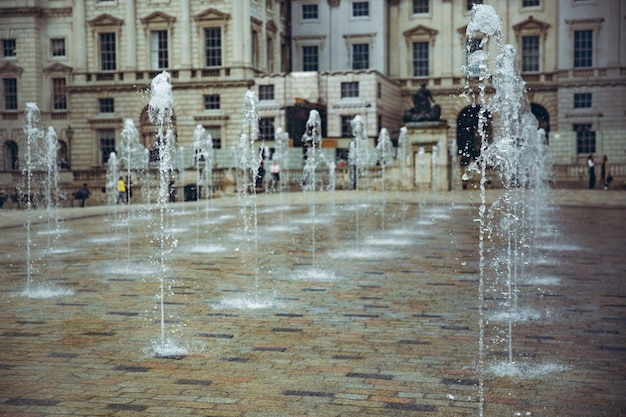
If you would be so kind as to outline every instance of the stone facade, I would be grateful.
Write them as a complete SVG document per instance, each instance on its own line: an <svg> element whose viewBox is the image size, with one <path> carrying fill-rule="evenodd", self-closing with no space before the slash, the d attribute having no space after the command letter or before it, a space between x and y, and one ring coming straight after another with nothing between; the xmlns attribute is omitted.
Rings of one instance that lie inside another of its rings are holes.
<svg viewBox="0 0 626 417"><path fill-rule="evenodd" d="M335 148L338 159L345 156L351 135L345 121L359 114L364 120L373 146L381 127L386 127L395 141L403 124L401 114L411 106L411 94L425 83L442 110L441 119L448 120L447 143L468 141L463 135L474 122L470 104L463 95L475 82L465 74L467 40L464 32L471 14L466 0L424 1L288 0L148 0L140 3L121 0L28 0L4 0L0 6L2 102L0 138L0 183L12 188L17 166L15 160L25 143L21 126L26 102L36 102L42 113L42 127L53 126L61 141L60 157L66 160L77 181L87 178L85 172L103 169L111 145L102 146L109 133L118 142L124 119L131 118L141 133L144 146L151 147L152 132L145 113L151 78L166 69L172 77L177 145L190 149L195 127L200 123L213 134L218 151L218 166L233 166L231 149L237 146L242 123L245 91L252 89L257 93L261 118L270 121L263 135L266 147L273 147L272 135L278 127L289 131L291 145L298 147L302 114L313 108L322 110L325 147ZM503 40L522 52L524 44L537 55L526 69L519 63L534 111L549 134L550 145L559 176L577 176L590 148L598 155L607 154L617 170L626 170L626 80L624 39L626 0L583 2L570 0L521 2L492 2L504 26ZM591 65L581 67L574 63L574 37L589 34ZM15 80L17 106L11 106L11 80ZM585 125L584 145L581 150L579 128ZM314 58L315 70L308 68Z"/></svg>

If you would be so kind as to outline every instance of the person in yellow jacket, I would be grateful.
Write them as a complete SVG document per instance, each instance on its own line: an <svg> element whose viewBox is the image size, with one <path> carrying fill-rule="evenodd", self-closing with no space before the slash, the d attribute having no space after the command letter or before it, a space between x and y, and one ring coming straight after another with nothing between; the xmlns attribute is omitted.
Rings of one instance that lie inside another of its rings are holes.
<svg viewBox="0 0 626 417"><path fill-rule="evenodd" d="M118 181L117 184L118 197L117 202L121 202L123 204L127 203L126 202L126 186L122 176L120 176Z"/></svg>

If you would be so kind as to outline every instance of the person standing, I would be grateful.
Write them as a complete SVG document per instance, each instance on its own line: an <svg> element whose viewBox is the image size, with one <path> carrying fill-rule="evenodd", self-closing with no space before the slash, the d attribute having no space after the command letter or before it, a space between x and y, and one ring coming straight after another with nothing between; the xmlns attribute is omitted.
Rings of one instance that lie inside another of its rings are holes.
<svg viewBox="0 0 626 417"><path fill-rule="evenodd" d="M280 167L277 161L275 160L274 160L270 169L272 179L271 180L270 188L275 191L277 187L278 183L280 179Z"/></svg>
<svg viewBox="0 0 626 417"><path fill-rule="evenodd" d="M604 190L608 190L609 183L611 182L612 178L610 174L609 167L608 159L606 155L603 155L603 158L601 168L601 178L604 186Z"/></svg>
<svg viewBox="0 0 626 417"><path fill-rule="evenodd" d="M588 160L587 158L587 163L589 174L589 189L591 189L595 188L596 177L595 174L595 164L593 155L589 155Z"/></svg>
<svg viewBox="0 0 626 417"><path fill-rule="evenodd" d="M126 186L122 176L120 176L118 180L117 185L118 197L117 202L121 202L123 204L127 203L126 202Z"/></svg>
<svg viewBox="0 0 626 417"><path fill-rule="evenodd" d="M80 186L77 192L77 198L81 200L81 207L85 208L85 200L89 198L91 193L86 183L85 182L81 188Z"/></svg>

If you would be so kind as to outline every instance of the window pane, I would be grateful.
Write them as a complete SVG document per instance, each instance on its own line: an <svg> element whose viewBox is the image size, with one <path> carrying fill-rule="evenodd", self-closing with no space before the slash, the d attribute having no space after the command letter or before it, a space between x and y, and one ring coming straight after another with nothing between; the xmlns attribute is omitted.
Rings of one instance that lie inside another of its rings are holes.
<svg viewBox="0 0 626 417"><path fill-rule="evenodd" d="M167 31L152 31L151 34L151 69L164 69L168 68L168 35Z"/></svg>
<svg viewBox="0 0 626 417"><path fill-rule="evenodd" d="M99 112L102 113L114 113L114 99L112 98L100 98L99 100L98 98L99 108Z"/></svg>
<svg viewBox="0 0 626 417"><path fill-rule="evenodd" d="M577 68L592 67L593 64L592 59L592 42L593 30L584 30L582 31L574 31L574 67Z"/></svg>
<svg viewBox="0 0 626 417"><path fill-rule="evenodd" d="M101 71L116 71L116 33L100 33L100 49L101 67Z"/></svg>
<svg viewBox="0 0 626 417"><path fill-rule="evenodd" d="M414 42L413 45L413 77L425 77L429 75L429 47L428 42Z"/></svg>
<svg viewBox="0 0 626 417"><path fill-rule="evenodd" d="M3 57L12 57L16 56L16 40L14 39L5 39L2 41L3 47Z"/></svg>
<svg viewBox="0 0 626 417"><path fill-rule="evenodd" d="M274 86L275 85L260 85L259 88L259 100L273 100L275 99Z"/></svg>
<svg viewBox="0 0 626 417"><path fill-rule="evenodd" d="M67 110L66 84L66 78L52 78L53 102L53 110Z"/></svg>
<svg viewBox="0 0 626 417"><path fill-rule="evenodd" d="M108 161L110 154L115 151L115 133L113 129L102 129L98 131L99 140L100 144L101 163L105 165Z"/></svg>
<svg viewBox="0 0 626 417"><path fill-rule="evenodd" d="M574 108L591 108L592 106L592 94L590 93L576 93L578 94L574 94Z"/></svg>
<svg viewBox="0 0 626 417"><path fill-rule="evenodd" d="M303 71L318 71L318 46L304 46L302 49L303 67Z"/></svg>
<svg viewBox="0 0 626 417"><path fill-rule="evenodd" d="M341 137L347 138L351 138L353 136L351 122L353 117L348 115L342 115L341 118Z"/></svg>
<svg viewBox="0 0 626 417"><path fill-rule="evenodd" d="M540 0L523 0L522 3L522 7L535 7L540 6Z"/></svg>
<svg viewBox="0 0 626 417"><path fill-rule="evenodd" d="M522 72L536 72L540 71L539 64L539 36L528 36L526 37L522 37Z"/></svg>
<svg viewBox="0 0 626 417"><path fill-rule="evenodd" d="M577 154L592 154L596 152L596 142L595 131L592 131L592 124L574 124L572 129L576 132L577 140Z"/></svg>
<svg viewBox="0 0 626 417"><path fill-rule="evenodd" d="M318 8L317 4L304 4L306 5L302 5L302 18L303 20L312 19L318 19Z"/></svg>
<svg viewBox="0 0 626 417"><path fill-rule="evenodd" d="M369 16L369 2L367 1L363 1L361 2L356 2L352 3L352 13L353 17L360 17Z"/></svg>
<svg viewBox="0 0 626 417"><path fill-rule="evenodd" d="M13 78L8 78L3 80L4 105L4 110L18 110L17 95L17 79Z"/></svg>
<svg viewBox="0 0 626 417"><path fill-rule="evenodd" d="M341 98L348 98L359 97L359 82L342 82L341 85Z"/></svg>
<svg viewBox="0 0 626 417"><path fill-rule="evenodd" d="M352 69L356 70L361 69L369 69L369 44L355 44L352 48L353 54L353 58Z"/></svg>
<svg viewBox="0 0 626 417"><path fill-rule="evenodd" d="M220 109L220 96L218 95L205 95L204 98L204 109L207 110L213 110Z"/></svg>
<svg viewBox="0 0 626 417"><path fill-rule="evenodd" d="M429 13L429 0L413 0L413 12L414 14L425 13Z"/></svg>
<svg viewBox="0 0 626 417"><path fill-rule="evenodd" d="M206 28L205 31L205 67L214 67L222 65L222 51L221 32L221 28Z"/></svg>
<svg viewBox="0 0 626 417"><path fill-rule="evenodd" d="M205 129L206 133L210 135L212 139L213 145L213 149L221 149L221 130L220 126L205 126Z"/></svg>
<svg viewBox="0 0 626 417"><path fill-rule="evenodd" d="M62 57L66 55L65 46L65 39L51 39L51 55L54 57Z"/></svg>
<svg viewBox="0 0 626 417"><path fill-rule="evenodd" d="M467 2L466 6L466 10L472 10L474 4L483 4L483 0L466 0Z"/></svg>
<svg viewBox="0 0 626 417"><path fill-rule="evenodd" d="M275 119L273 116L268 118L261 118L259 122L259 127L260 139L265 140L274 140L275 135L275 131L274 127Z"/></svg>

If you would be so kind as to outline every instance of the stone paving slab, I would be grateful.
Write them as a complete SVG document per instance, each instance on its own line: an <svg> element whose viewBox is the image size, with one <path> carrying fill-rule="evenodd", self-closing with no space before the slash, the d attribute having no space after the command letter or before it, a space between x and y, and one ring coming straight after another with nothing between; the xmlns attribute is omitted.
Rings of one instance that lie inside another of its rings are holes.
<svg viewBox="0 0 626 417"><path fill-rule="evenodd" d="M72 291L49 299L19 296L27 280L24 212L0 212L0 416L78 415L83 416L155 415L160 416L479 416L478 333L478 194L470 191L423 196L416 194L339 193L315 195L316 222L312 222L309 194L265 195L257 197L258 231L242 233L241 206L237 199L212 200L209 212L195 212L196 204L174 205L174 233L179 243L167 257L164 276L149 260L159 258L144 212L131 206L129 227L124 207L111 216L103 206L61 210L61 231L48 250L47 221L33 226L33 286ZM626 259L625 192L553 191L545 228L554 232L536 246L532 275L520 281L518 304L535 316L513 324L513 360L529 367L521 376L501 376L484 372L484 416L626 416L626 341L624 337ZM153 343L160 343L159 279L165 279L164 321L167 337L178 337L189 353L169 358L154 358ZM486 368L505 362L506 353L496 336L507 326L487 323ZM496 296L486 306L500 305ZM268 303L264 308L250 308L256 303Z"/></svg>

